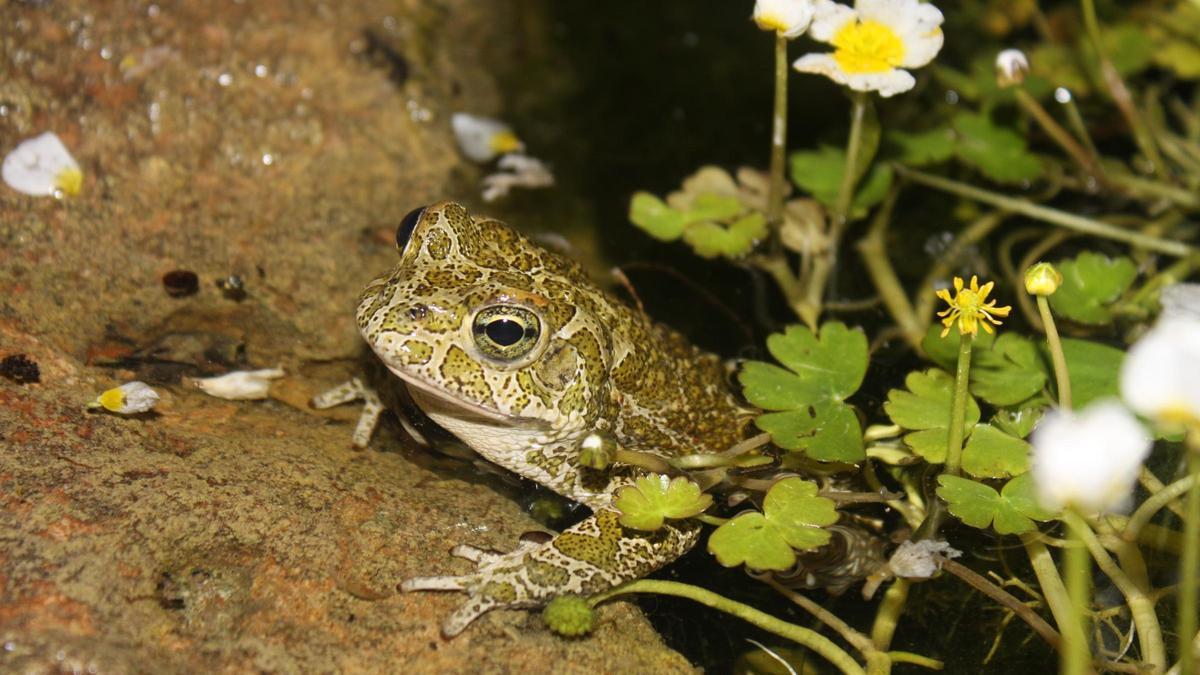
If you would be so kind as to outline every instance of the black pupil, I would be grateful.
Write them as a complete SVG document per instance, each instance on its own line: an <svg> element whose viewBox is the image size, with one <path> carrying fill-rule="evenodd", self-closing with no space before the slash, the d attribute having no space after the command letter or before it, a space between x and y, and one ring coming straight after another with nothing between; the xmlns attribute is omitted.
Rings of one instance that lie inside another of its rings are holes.
<svg viewBox="0 0 1200 675"><path fill-rule="evenodd" d="M490 321L485 327L485 332L488 338L498 345L506 347L516 343L524 336L524 327L516 321L510 319L500 318Z"/></svg>
<svg viewBox="0 0 1200 675"><path fill-rule="evenodd" d="M424 211L426 207L421 207L411 211L403 218L396 231L396 243L398 248L403 250L407 244L416 225Z"/></svg>

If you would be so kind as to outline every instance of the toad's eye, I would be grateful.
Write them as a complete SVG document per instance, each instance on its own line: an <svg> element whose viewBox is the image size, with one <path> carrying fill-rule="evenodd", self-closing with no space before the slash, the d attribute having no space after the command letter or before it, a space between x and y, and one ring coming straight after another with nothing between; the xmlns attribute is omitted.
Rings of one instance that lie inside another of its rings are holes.
<svg viewBox="0 0 1200 675"><path fill-rule="evenodd" d="M511 305L493 305L480 310L476 315L472 324L472 334L476 347L487 357L501 361L514 361L530 353L537 344L540 333L540 321L535 313L523 307Z"/></svg>
<svg viewBox="0 0 1200 675"><path fill-rule="evenodd" d="M419 220L427 207L420 207L409 212L401 221L396 231L396 244L399 251L403 252Z"/></svg>

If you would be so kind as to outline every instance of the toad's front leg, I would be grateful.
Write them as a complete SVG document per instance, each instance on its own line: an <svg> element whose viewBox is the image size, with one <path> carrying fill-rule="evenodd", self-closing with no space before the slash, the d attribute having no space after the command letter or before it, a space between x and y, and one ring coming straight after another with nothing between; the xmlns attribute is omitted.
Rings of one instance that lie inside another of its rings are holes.
<svg viewBox="0 0 1200 675"><path fill-rule="evenodd" d="M491 609L539 606L558 596L567 594L590 595L643 576L674 560L690 549L700 537L700 523L692 521L674 522L651 534L621 527L617 511L604 509L544 543L524 545L508 554L491 553L467 546L456 547L452 553L477 563L474 573L458 576L419 577L405 581L400 588L405 591L432 590L464 591L469 595L467 601L448 617L441 628L446 637L457 635L474 620Z"/></svg>

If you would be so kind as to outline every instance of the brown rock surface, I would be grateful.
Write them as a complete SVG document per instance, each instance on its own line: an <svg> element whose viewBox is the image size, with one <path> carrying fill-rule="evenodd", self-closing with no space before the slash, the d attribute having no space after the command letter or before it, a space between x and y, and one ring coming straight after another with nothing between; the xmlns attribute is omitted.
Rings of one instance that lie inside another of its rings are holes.
<svg viewBox="0 0 1200 675"><path fill-rule="evenodd" d="M437 625L460 599L453 595L396 593L396 582L410 576L466 569L446 553L458 541L505 549L535 523L462 463L436 467L420 450L405 449L394 431L363 453L349 449L351 410L319 416L302 405L309 395L362 367L351 312L359 287L391 263L390 228L412 205L450 193L461 164L446 124L450 111L498 109L496 86L482 66L517 35L515 2L477 3L464 0L187 2L78 1L5 3L0 9L0 41L7 69L0 80L0 151L48 129L57 133L84 168L83 193L67 200L27 197L0 185L0 357L24 353L39 364L41 382L23 385L0 377L0 672L670 672L691 670L627 603L605 607L596 634L579 642L556 639L530 613L495 612L449 643L439 637ZM277 365L289 373L265 402L223 402L182 384L180 376ZM85 412L84 405L100 391L135 377L151 383L164 395L157 412L128 418ZM168 296L159 279L176 268L196 272L200 292L180 299ZM233 273L245 279L247 297L238 303L214 284Z"/></svg>

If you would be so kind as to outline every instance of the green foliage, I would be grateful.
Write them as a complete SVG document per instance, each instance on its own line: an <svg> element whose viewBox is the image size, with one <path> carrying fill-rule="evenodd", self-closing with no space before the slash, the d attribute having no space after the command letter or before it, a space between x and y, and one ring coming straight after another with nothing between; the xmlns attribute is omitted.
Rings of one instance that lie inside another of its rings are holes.
<svg viewBox="0 0 1200 675"><path fill-rule="evenodd" d="M978 424L971 433L970 438L963 450L962 461L962 469L977 478L1000 478L1019 475L1028 471L1030 447L1025 441L989 424Z"/></svg>
<svg viewBox="0 0 1200 675"><path fill-rule="evenodd" d="M818 496L818 488L815 483L791 476L776 482L767 493L762 512L752 511L740 514L720 526L709 538L708 549L723 566L730 567L744 564L752 569L782 571L792 567L796 560L795 551L816 548L828 542L830 534L821 528L837 522L838 515L831 500Z"/></svg>
<svg viewBox="0 0 1200 675"><path fill-rule="evenodd" d="M622 526L645 531L655 531L662 527L665 519L682 519L697 516L712 504L712 495L703 494L697 484L683 477L670 478L659 473L638 478L632 486L627 486L618 490L613 505L621 514L619 519Z"/></svg>
<svg viewBox="0 0 1200 675"><path fill-rule="evenodd" d="M1154 63L1171 71L1178 77L1191 80L1200 79L1200 4L1192 2L1177 2L1172 8L1155 14L1154 19L1147 27L1147 35L1156 46L1153 55Z"/></svg>
<svg viewBox="0 0 1200 675"><path fill-rule="evenodd" d="M1035 344L1031 340L1013 332L1004 332L998 336L981 332L976 337L972 352L969 388L972 394L996 406L1011 406L1024 402L1042 391L1048 379L1047 367ZM929 327L922 344L923 349L932 360L946 368L955 368L959 336L956 329L943 338L939 325Z"/></svg>
<svg viewBox="0 0 1200 675"><path fill-rule="evenodd" d="M802 449L812 458L824 461L857 461L863 457L862 435L857 416L843 401L859 389L865 375L868 359L868 347L865 334L859 329L850 329L837 321L821 325L819 337L803 326L789 326L784 332L771 335L767 341L768 350L784 367L762 362L752 361L745 364L738 375L746 397L753 405L776 412L761 415L756 422L759 428L771 434L773 442L788 450Z"/></svg>
<svg viewBox="0 0 1200 675"><path fill-rule="evenodd" d="M1118 299L1131 285L1137 274L1136 266L1129 258L1121 257L1111 259L1099 253L1085 251L1072 260L1064 260L1056 265L1063 277L1063 282L1056 293L1048 297L1055 314L1080 323L1094 325L1105 325L1114 321L1108 305Z"/></svg>
<svg viewBox="0 0 1200 675"><path fill-rule="evenodd" d="M905 443L929 463L940 463L945 461L948 448L950 417L953 398L954 378L946 372L936 369L924 371L914 371L907 376L905 382L907 390L892 389L883 408L895 424L914 431L904 436ZM980 420L980 410L973 398L968 396L964 434Z"/></svg>
<svg viewBox="0 0 1200 675"><path fill-rule="evenodd" d="M708 166L701 169L684 181L682 189L668 196L665 202L652 194L642 191L635 193L630 204L629 218L636 225L651 236L662 241L673 241L681 238L700 256L711 259L720 256L737 258L749 253L768 233L765 217L761 212L750 208L739 187L728 173L717 167Z"/></svg>
<svg viewBox="0 0 1200 675"><path fill-rule="evenodd" d="M1032 431L1036 423L1042 418L1043 408L1039 406L1032 406L998 411L993 417L990 423L1007 434L1019 438L1026 438Z"/></svg>
<svg viewBox="0 0 1200 675"><path fill-rule="evenodd" d="M1088 36L1081 32L1076 44L1044 43L1031 50L1029 57L1033 74L1067 88L1076 96L1085 97L1093 93L1106 90L1099 71L1099 60ZM1156 49L1148 31L1142 26L1131 23L1123 23L1103 27L1101 41L1106 54L1118 72L1126 78L1147 68L1155 58Z"/></svg>
<svg viewBox="0 0 1200 675"><path fill-rule="evenodd" d="M885 141L897 161L913 167L921 167L940 163L948 160L954 156L956 139L953 131L945 127L938 127L925 132L909 133L898 131L890 131L886 134Z"/></svg>
<svg viewBox="0 0 1200 675"><path fill-rule="evenodd" d="M1044 521L1055 517L1038 506L1033 490L1033 482L1030 474L1024 474L1009 481L1000 492L989 486L969 479L948 475L939 476L937 493L940 498L947 502L950 512L969 526L982 529L991 526L1001 535L1020 534L1031 531L1036 527L1033 521Z"/></svg>
<svg viewBox="0 0 1200 675"><path fill-rule="evenodd" d="M816 150L795 152L789 157L789 168L792 181L826 207L836 206L845 164L845 150L836 147L823 145ZM873 164L858 184L850 215L853 218L861 218L873 206L882 200L891 184L893 176L891 169L884 163Z"/></svg>
<svg viewBox="0 0 1200 675"><path fill-rule="evenodd" d="M1104 398L1117 397L1119 393L1118 377L1125 354L1122 350L1096 342L1070 338L1063 338L1062 345L1071 384L1073 403L1076 408L1083 408L1093 401Z"/></svg>
<svg viewBox="0 0 1200 675"><path fill-rule="evenodd" d="M979 170L990 179L1002 183L1018 183L1035 179L1041 176L1043 169L1041 160L1028 151L1024 137L1013 130L998 126L986 115L960 111L951 122L959 140L954 148L960 161Z"/></svg>

